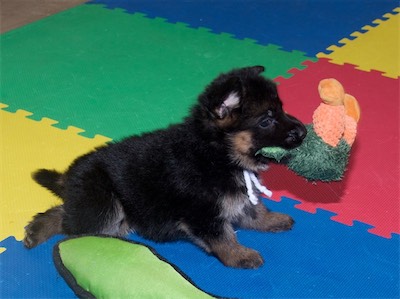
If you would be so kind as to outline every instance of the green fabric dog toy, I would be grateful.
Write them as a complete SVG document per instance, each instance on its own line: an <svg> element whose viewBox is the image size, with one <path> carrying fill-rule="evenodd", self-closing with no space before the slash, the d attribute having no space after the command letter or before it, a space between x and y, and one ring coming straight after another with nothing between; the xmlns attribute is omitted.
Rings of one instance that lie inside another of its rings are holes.
<svg viewBox="0 0 400 299"><path fill-rule="evenodd" d="M200 289L176 267L170 264L161 257L151 248L143 244L114 237L104 236L83 236L79 237L73 237L59 242L54 248L54 261L58 271L79 298L170 298L188 298L210 299L219 297L210 295Z"/></svg>
<svg viewBox="0 0 400 299"><path fill-rule="evenodd" d="M308 133L302 144L297 148L290 150L277 147L267 147L262 149L257 153L285 164L294 172L310 181L337 181L342 179L347 166L352 144L354 143L357 132L357 124L360 118L360 109L357 100L352 96L345 93L342 84L334 79L324 79L319 84L318 89L322 102L313 115L313 123L306 125Z"/></svg>

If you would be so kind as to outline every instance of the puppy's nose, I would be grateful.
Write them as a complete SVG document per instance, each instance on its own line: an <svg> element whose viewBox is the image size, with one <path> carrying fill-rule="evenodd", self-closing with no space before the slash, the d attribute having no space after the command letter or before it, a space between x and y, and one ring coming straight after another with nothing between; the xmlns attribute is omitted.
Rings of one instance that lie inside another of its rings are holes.
<svg viewBox="0 0 400 299"><path fill-rule="evenodd" d="M307 129L303 125L295 129L295 133L293 134L297 135L297 138L301 140L302 140L306 137L307 133Z"/></svg>
<svg viewBox="0 0 400 299"><path fill-rule="evenodd" d="M305 127L303 126L298 126L294 129L293 129L288 132L287 143L294 146L300 145L302 141L303 141L307 134L307 131Z"/></svg>

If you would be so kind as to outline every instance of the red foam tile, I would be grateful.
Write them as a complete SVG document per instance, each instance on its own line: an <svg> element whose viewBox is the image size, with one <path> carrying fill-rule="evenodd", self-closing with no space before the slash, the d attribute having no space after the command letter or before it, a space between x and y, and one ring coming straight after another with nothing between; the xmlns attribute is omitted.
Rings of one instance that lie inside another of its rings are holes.
<svg viewBox="0 0 400 299"><path fill-rule="evenodd" d="M385 237L390 237L392 233L400 233L399 214L399 95L400 80L384 77L378 72L363 72L348 64L342 65L331 64L328 59L322 59L316 62L306 62L307 68L301 71L293 69L294 76L288 79L278 78L280 94L285 104L284 109L306 123L311 123L313 111L320 103L317 87L320 80L326 78L337 78L343 85L347 93L351 94L357 98L361 107L361 119L359 123L357 138L352 150L348 169L343 180L339 182L324 183L320 182L315 183L309 182L291 172L281 165L272 165L269 171L263 173L263 179L268 188L274 191L273 197L277 199L283 196L294 198L302 202L296 207L313 213L318 207L338 214L331 219L350 225L356 220L375 226L370 232Z"/></svg>

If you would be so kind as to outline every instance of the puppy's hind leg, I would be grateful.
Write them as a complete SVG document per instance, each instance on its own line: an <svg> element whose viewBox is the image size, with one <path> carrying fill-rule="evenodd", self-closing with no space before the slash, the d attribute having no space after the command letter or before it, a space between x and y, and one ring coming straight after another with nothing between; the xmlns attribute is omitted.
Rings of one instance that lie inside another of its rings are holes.
<svg viewBox="0 0 400 299"><path fill-rule="evenodd" d="M35 216L33 220L29 223L25 229L25 236L23 242L26 248L32 248L44 242L54 235L63 233L62 226L63 217L64 213L63 204L52 208L43 213L40 213Z"/></svg>

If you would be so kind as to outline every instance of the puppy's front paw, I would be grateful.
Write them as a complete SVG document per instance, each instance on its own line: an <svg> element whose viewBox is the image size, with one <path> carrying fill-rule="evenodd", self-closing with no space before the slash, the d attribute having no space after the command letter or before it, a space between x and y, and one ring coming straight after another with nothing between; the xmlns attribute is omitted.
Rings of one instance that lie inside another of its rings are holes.
<svg viewBox="0 0 400 299"><path fill-rule="evenodd" d="M238 246L233 249L228 251L223 254L219 254L220 260L227 266L237 268L254 269L258 268L263 265L264 261L260 254L256 251L252 249L241 246Z"/></svg>
<svg viewBox="0 0 400 299"><path fill-rule="evenodd" d="M291 217L285 214L269 212L266 218L266 222L267 226L266 225L266 230L272 232L278 232L290 230L293 226L295 222L294 221Z"/></svg>
<svg viewBox="0 0 400 299"><path fill-rule="evenodd" d="M244 247L245 251L242 254L237 260L233 266L234 267L244 268L248 268L253 269L258 268L263 265L264 261L260 254L256 251L251 249L245 248Z"/></svg>

